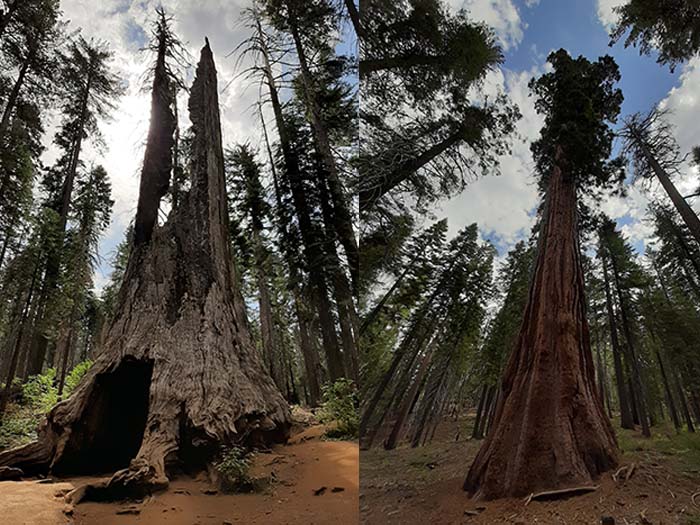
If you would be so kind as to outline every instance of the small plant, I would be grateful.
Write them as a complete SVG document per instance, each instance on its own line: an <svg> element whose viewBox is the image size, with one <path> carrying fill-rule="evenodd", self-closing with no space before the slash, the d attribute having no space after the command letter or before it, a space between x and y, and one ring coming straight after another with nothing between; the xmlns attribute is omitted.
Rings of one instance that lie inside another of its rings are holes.
<svg viewBox="0 0 700 525"><path fill-rule="evenodd" d="M248 492L252 490L252 481L249 474L250 466L250 455L244 448L237 446L233 446L224 450L222 454L221 459L215 466L217 470L222 476L221 483L221 489L225 492Z"/></svg>
<svg viewBox="0 0 700 525"><path fill-rule="evenodd" d="M318 413L320 422L330 426L326 432L326 437L333 439L353 439L358 437L359 431L358 399L357 391L353 382L347 379L340 379L323 387L322 404Z"/></svg>

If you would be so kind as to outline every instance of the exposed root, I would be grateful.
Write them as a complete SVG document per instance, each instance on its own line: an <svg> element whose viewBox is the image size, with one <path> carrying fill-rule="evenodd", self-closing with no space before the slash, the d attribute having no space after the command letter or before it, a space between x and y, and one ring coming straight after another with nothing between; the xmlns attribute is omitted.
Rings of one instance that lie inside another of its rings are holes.
<svg viewBox="0 0 700 525"><path fill-rule="evenodd" d="M530 494L525 501L525 505L527 505L533 500L543 500L556 499L596 491L599 487L599 485L593 485L591 486L584 486L539 492Z"/></svg>
<svg viewBox="0 0 700 525"><path fill-rule="evenodd" d="M691 495L691 501L693 505L697 507L700 506L696 501L696 497L697 499L700 495L700 491L697 492Z"/></svg>
<svg viewBox="0 0 700 525"><path fill-rule="evenodd" d="M616 472L612 474L612 478L617 484L621 480L628 481L632 476L635 471L636 467L636 463L631 463L630 465L626 465L619 468Z"/></svg>

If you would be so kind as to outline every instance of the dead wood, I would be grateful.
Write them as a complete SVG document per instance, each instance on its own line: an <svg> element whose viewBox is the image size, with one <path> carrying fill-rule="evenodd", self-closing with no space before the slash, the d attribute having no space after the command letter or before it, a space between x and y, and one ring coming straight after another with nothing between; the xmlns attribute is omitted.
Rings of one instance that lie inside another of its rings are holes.
<svg viewBox="0 0 700 525"><path fill-rule="evenodd" d="M594 485L592 486L582 486L541 492L530 494L525 501L525 505L527 505L533 500L543 500L556 499L592 492L598 489L600 485Z"/></svg>

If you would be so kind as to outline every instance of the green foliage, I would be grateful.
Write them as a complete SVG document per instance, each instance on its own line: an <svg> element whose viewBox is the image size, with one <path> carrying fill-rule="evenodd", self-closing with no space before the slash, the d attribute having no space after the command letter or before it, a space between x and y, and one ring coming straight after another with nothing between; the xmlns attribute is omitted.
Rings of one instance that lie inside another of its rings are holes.
<svg viewBox="0 0 700 525"><path fill-rule="evenodd" d="M540 177L540 189L545 190L554 165L565 167L566 174L572 178L578 187L590 192L598 188L609 188L621 184L624 179L621 160L609 161L614 135L610 125L616 121L623 99L622 91L614 86L620 79L619 68L612 57L605 55L593 63L582 56L573 59L564 48L548 55L548 61L553 67L552 71L530 81L529 86L535 98L535 109L546 118L540 137L531 147Z"/></svg>
<svg viewBox="0 0 700 525"><path fill-rule="evenodd" d="M238 446L233 446L224 450L221 456L221 459L215 466L217 470L222 476L222 489L226 492L242 492L249 491L251 486L251 481L249 473L250 467L250 455L246 449Z"/></svg>
<svg viewBox="0 0 700 525"><path fill-rule="evenodd" d="M332 439L353 439L358 437L359 428L358 401L357 389L352 381L347 379L339 379L333 383L325 385L322 394L322 403L318 413L319 419L322 423L330 425L325 435Z"/></svg>
<svg viewBox="0 0 700 525"><path fill-rule="evenodd" d="M56 371L53 367L43 373L30 377L21 387L21 396L17 405L10 405L0 427L0 449L18 446L31 441L36 438L36 430L43 417L55 406L58 400L56 381ZM67 374L64 390L64 397L70 395L93 364L89 359L78 364Z"/></svg>
<svg viewBox="0 0 700 525"><path fill-rule="evenodd" d="M700 51L700 4L694 0L630 0L625 4L614 8L619 18L611 34L611 44L617 42L627 33L624 43L625 47L632 45L639 48L640 54L655 54L657 63L669 66L672 72L676 65L690 59Z"/></svg>

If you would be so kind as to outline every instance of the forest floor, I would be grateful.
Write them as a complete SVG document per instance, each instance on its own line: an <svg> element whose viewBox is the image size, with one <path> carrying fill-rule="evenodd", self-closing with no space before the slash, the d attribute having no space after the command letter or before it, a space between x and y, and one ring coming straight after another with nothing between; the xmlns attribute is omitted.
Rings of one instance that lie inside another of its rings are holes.
<svg viewBox="0 0 700 525"><path fill-rule="evenodd" d="M324 426L314 425L294 435L287 445L277 445L268 453L256 453L250 473L274 472L273 481L267 489L259 493L243 494L224 494L213 490L206 480L183 477L172 479L168 490L137 502L96 503L85 502L73 507L66 505L62 496L70 489L95 478L56 479L54 484L36 481L0 482L0 522L15 525L133 525L137 524L200 525L254 524L277 525L319 525L331 523L335 525L353 525L358 523L359 457L357 442L323 440Z"/></svg>
<svg viewBox="0 0 700 525"><path fill-rule="evenodd" d="M360 514L363 525L457 524L478 525L507 523L524 525L539 524L595 525L601 523L602 517L612 517L616 525L700 525L700 493L691 502L691 496L700 492L700 435L687 433L677 434L670 428L655 427L652 438L644 440L639 432L617 429L618 441L623 452L621 465L636 465L629 480L616 482L608 472L598 482L599 488L591 493L554 501L531 501L527 505L523 499L507 499L484 502L471 501L461 488L467 471L482 442L464 438L471 434L472 422L470 417L456 421L449 420L441 424L432 443L413 449L404 445L392 451L383 450L379 436L375 441L379 446L361 453ZM462 438L455 441L460 429Z"/></svg>

